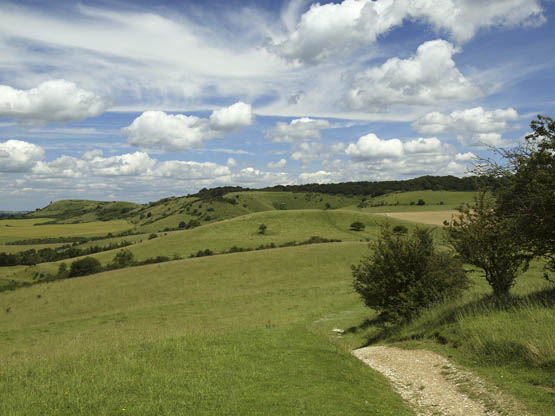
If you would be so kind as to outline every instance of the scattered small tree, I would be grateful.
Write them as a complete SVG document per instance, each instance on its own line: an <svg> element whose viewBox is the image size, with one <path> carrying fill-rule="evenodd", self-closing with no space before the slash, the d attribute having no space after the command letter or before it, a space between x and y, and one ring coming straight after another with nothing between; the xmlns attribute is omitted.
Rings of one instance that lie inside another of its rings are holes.
<svg viewBox="0 0 555 416"><path fill-rule="evenodd" d="M101 272L102 268L101 264L96 258L90 257L85 257L85 258L77 260L71 263L69 277L74 277L87 275Z"/></svg>
<svg viewBox="0 0 555 416"><path fill-rule="evenodd" d="M417 203L417 205L421 206L425 205L425 201L423 199L419 199Z"/></svg>
<svg viewBox="0 0 555 416"><path fill-rule="evenodd" d="M264 224L260 224L259 229L259 234L265 234L266 230L267 230L267 226Z"/></svg>
<svg viewBox="0 0 555 416"><path fill-rule="evenodd" d="M59 279L63 279L67 278L69 273L67 269L67 266L65 262L64 262L59 265L57 276Z"/></svg>
<svg viewBox="0 0 555 416"><path fill-rule="evenodd" d="M461 262L450 253L437 251L434 245L430 230L416 229L408 236L392 233L389 226L385 226L378 241L370 245L373 252L369 257L363 258L359 265L352 267L355 289L367 306L377 311L381 319L387 322L399 322L408 321L416 317L421 310L436 302L459 295L466 286L468 281Z"/></svg>
<svg viewBox="0 0 555 416"><path fill-rule="evenodd" d="M126 250L120 250L115 256L111 264L110 263L111 268L116 269L121 268L128 267L134 264L135 262L134 258L134 254L129 250L125 249Z"/></svg>
<svg viewBox="0 0 555 416"><path fill-rule="evenodd" d="M183 229L186 228L186 225L185 221L181 221L178 226L179 229Z"/></svg>
<svg viewBox="0 0 555 416"><path fill-rule="evenodd" d="M511 222L498 215L493 198L484 192L480 192L473 205L460 208L461 213L458 217L453 219L447 228L450 242L463 261L482 269L487 280L493 291L494 296L501 298L508 296L515 279L519 274L527 270L532 255L528 251L524 251L514 228Z"/></svg>
<svg viewBox="0 0 555 416"><path fill-rule="evenodd" d="M355 221L357 222L353 222L350 226L350 229L354 231L363 231L365 228L365 224L359 221Z"/></svg>

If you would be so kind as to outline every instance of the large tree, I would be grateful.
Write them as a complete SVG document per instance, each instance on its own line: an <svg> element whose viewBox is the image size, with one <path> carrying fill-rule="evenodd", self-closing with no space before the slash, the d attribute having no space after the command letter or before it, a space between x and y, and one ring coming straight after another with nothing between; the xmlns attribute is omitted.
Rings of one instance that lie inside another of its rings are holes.
<svg viewBox="0 0 555 416"><path fill-rule="evenodd" d="M497 200L496 212L505 219L524 248L538 257L544 257L547 261L547 269L555 272L555 121L550 117L538 115L537 120L533 120L530 125L532 132L525 137L525 143L515 148L509 149L496 149L497 153L502 156L502 163L490 159L481 161L477 168L477 173L495 178L499 185L493 190Z"/></svg>

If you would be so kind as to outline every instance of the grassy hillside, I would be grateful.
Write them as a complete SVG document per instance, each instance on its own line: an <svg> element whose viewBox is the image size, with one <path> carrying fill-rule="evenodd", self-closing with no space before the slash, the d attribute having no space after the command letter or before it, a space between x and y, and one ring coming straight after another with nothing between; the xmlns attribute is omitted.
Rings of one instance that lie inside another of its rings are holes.
<svg viewBox="0 0 555 416"><path fill-rule="evenodd" d="M279 245L292 241L301 242L309 239L314 236L345 241L366 241L374 238L379 234L380 226L388 221L392 224L402 223L410 226L410 223L359 212L336 210L299 210L297 211L267 211L242 216L228 220L212 223L194 229L156 234L157 238L146 238L134 245L126 248L134 254L136 260L140 261L158 256L187 257L201 250L209 249L213 252L218 253L236 247L252 250L262 245L274 244ZM51 263L43 263L18 270L14 275L16 279L32 281L37 274L46 273L56 274L60 263L65 262L70 264L75 258ZM91 255L99 260L104 265L110 263L119 250L112 250ZM350 231L350 224L358 220L366 225L365 231ZM265 224L268 228L264 235L259 233L259 224Z"/></svg>
<svg viewBox="0 0 555 416"><path fill-rule="evenodd" d="M456 209L462 204L472 202L476 192L431 191L417 191L392 193L365 200L360 207L369 212L394 212L417 211L452 210ZM425 205L418 205L419 200L425 201Z"/></svg>
<svg viewBox="0 0 555 416"><path fill-rule="evenodd" d="M47 217L62 223L104 221L125 218L129 216L131 212L140 208L139 204L117 201L110 202L106 201L78 200L62 200L51 203L47 206L34 212L24 215L28 218L38 218Z"/></svg>
<svg viewBox="0 0 555 416"><path fill-rule="evenodd" d="M349 265L366 251L366 244L353 242L287 248L179 261L116 271L78 279L71 279L0 294L0 309L9 319L0 320L0 414L55 414L57 410L67 414L112 414L124 411L134 414L222 414L317 415L326 414L343 415L362 414L401 415L410 413L381 376L369 370L328 337L310 329L311 324L331 312L360 311L361 307L350 287Z"/></svg>

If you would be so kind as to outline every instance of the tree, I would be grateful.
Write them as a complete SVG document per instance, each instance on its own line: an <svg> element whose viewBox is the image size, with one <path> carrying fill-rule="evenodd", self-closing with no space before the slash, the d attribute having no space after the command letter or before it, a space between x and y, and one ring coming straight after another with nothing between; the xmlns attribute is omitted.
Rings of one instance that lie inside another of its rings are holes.
<svg viewBox="0 0 555 416"><path fill-rule="evenodd" d="M416 228L409 236L392 233L388 225L382 229L380 239L371 245L373 253L368 257L363 258L359 265L352 267L355 291L359 294L367 306L377 311L384 321L397 322L409 321L418 315L421 310L436 302L459 295L467 285L467 278L460 261L448 252L438 251L435 247L430 230Z"/></svg>
<svg viewBox="0 0 555 416"><path fill-rule="evenodd" d="M494 296L501 298L508 296L515 279L519 274L527 270L532 255L523 248L519 238L515 234L511 221L508 221L496 211L495 202L492 196L484 191L480 192L473 205L460 208L461 213L458 217L453 219L447 227L449 241L463 261L482 269L487 280L493 291Z"/></svg>
<svg viewBox="0 0 555 416"><path fill-rule="evenodd" d="M359 221L355 221L357 222L353 222L350 226L351 230L356 231L363 231L365 228L365 224Z"/></svg>
<svg viewBox="0 0 555 416"><path fill-rule="evenodd" d="M421 206L425 205L425 201L423 199L419 199L417 203L417 205Z"/></svg>
<svg viewBox="0 0 555 416"><path fill-rule="evenodd" d="M102 269L100 262L96 258L90 257L85 257L85 258L77 260L71 263L69 277L82 276L97 273L99 273Z"/></svg>
<svg viewBox="0 0 555 416"><path fill-rule="evenodd" d="M497 199L497 211L504 219L524 248L536 256L547 259L547 269L555 272L555 120L549 117L538 115L537 120L533 120L530 125L532 133L526 136L524 144L511 149L493 149L502 159L502 163L489 159L480 160L474 172L494 180L498 185L492 189Z"/></svg>
<svg viewBox="0 0 555 416"><path fill-rule="evenodd" d="M265 224L260 224L259 229L259 234L265 234L267 227Z"/></svg>

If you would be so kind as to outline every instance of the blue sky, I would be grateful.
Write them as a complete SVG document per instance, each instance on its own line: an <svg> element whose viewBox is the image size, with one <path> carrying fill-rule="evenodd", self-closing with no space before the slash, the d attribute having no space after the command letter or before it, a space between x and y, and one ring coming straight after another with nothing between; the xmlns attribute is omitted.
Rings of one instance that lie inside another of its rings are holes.
<svg viewBox="0 0 555 416"><path fill-rule="evenodd" d="M233 0L220 2L120 1L36 1L0 2L0 210L34 209L57 199L72 198L146 202L172 195L184 195L205 187L236 185L256 188L278 184L403 179L426 175L465 175L475 158L492 156L488 146L505 147L521 143L535 114L555 115L555 3L551 0L348 0L334 2Z"/></svg>

